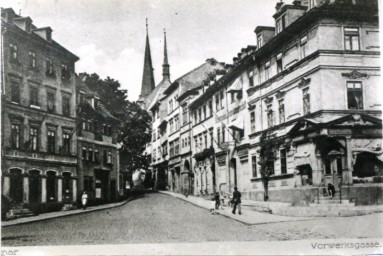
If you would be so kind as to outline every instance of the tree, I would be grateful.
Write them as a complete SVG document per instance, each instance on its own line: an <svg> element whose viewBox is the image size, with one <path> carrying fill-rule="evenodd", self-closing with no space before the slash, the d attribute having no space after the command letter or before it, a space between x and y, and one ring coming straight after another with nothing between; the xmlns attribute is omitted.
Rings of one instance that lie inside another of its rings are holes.
<svg viewBox="0 0 383 256"><path fill-rule="evenodd" d="M261 135L260 142L260 159L258 163L260 165L260 169L261 177L264 189L264 201L268 201L269 197L268 192L268 188L270 177L273 173L273 166L275 158L275 149L278 144L278 143L277 139L269 137L267 133L268 132L266 132Z"/></svg>

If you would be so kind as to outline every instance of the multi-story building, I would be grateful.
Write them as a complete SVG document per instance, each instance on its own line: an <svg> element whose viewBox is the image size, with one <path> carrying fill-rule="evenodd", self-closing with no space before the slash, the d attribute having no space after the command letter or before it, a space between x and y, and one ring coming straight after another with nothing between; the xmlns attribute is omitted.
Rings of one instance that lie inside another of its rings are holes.
<svg viewBox="0 0 383 256"><path fill-rule="evenodd" d="M76 76L77 94L77 141L78 163L78 183L79 197L84 190L88 193L89 203L97 203L109 202L118 200L120 183L119 162L119 154L117 140L118 129L121 122L110 113L101 102L97 93L90 90L80 78Z"/></svg>
<svg viewBox="0 0 383 256"><path fill-rule="evenodd" d="M294 1L293 5L277 3L275 18L276 28L259 26L255 30L257 41L257 48L251 46L243 49L234 60L234 67L214 85L192 103L193 110L214 98L213 102L216 109L215 137L218 145L229 138L222 146L215 148L217 170L216 183L222 191L231 192L233 186L238 186L245 198L263 200L264 196L260 160L263 160L270 174L269 183L270 200L300 203L312 203L330 182L338 189L342 186L344 195L355 200L357 204L377 203L379 199L364 196L368 193L374 193L381 190L381 185L372 184L382 180L382 144L381 98L379 85L380 73L379 31L376 1ZM262 154L266 145L273 151L264 160ZM194 111L195 118L198 122L199 112ZM201 137L195 143L202 143ZM228 109L222 112L221 106Z"/></svg>
<svg viewBox="0 0 383 256"><path fill-rule="evenodd" d="M50 205L63 202L71 203L76 200L78 174L77 170L76 125L76 110L75 63L79 58L52 39L52 31L50 27L38 28L33 25L31 18L17 15L11 8L1 10L2 28L2 152L2 194L20 204Z"/></svg>

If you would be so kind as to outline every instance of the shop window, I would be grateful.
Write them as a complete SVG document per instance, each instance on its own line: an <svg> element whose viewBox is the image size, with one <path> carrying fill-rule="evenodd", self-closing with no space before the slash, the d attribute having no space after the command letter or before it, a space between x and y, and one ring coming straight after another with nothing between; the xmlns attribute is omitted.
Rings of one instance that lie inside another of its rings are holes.
<svg viewBox="0 0 383 256"><path fill-rule="evenodd" d="M50 202L54 202L57 200L56 193L56 173L52 171L48 171L47 174L46 182L47 190L47 201Z"/></svg>
<svg viewBox="0 0 383 256"><path fill-rule="evenodd" d="M347 89L348 105L348 109L363 109L363 94L362 83L360 82L347 82Z"/></svg>
<svg viewBox="0 0 383 256"><path fill-rule="evenodd" d="M354 51L358 51L360 50L359 37L359 28L353 28L348 27L344 28L344 38L345 50Z"/></svg>

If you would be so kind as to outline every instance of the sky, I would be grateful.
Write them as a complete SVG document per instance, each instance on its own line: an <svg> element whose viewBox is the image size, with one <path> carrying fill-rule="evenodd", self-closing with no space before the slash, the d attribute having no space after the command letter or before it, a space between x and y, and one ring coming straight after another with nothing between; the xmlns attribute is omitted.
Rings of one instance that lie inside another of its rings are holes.
<svg viewBox="0 0 383 256"><path fill-rule="evenodd" d="M280 0L1 0L1 7L12 7L18 14L21 10L21 16L30 16L35 26L40 27L50 26L53 30L53 39L78 56L80 60L76 63L76 72L98 73L103 78L108 76L119 81L123 89L128 89L128 100L137 100L141 87L146 33L144 20L148 17L150 45L156 85L162 80L163 46L163 30L166 29L167 35L168 56L172 81L203 63L206 59L211 58L231 64L233 58L240 50L248 45L257 45L254 30L257 25L275 26L272 16L275 12L275 4Z"/></svg>

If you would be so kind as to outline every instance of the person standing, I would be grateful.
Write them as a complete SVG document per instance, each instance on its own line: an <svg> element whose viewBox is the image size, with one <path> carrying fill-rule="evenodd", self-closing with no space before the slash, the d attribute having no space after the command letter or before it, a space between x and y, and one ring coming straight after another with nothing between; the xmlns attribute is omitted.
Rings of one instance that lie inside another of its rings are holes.
<svg viewBox="0 0 383 256"><path fill-rule="evenodd" d="M235 214L236 210L237 206L238 208L238 212L241 216L241 193L239 192L237 187L234 187L233 198L233 202L234 204L232 213Z"/></svg>
<svg viewBox="0 0 383 256"><path fill-rule="evenodd" d="M216 192L215 199L215 208L217 211L220 207L220 197L219 192Z"/></svg>
<svg viewBox="0 0 383 256"><path fill-rule="evenodd" d="M87 193L84 191L82 195L82 199L81 197L82 201L83 209L86 210L87 201L88 197Z"/></svg>

